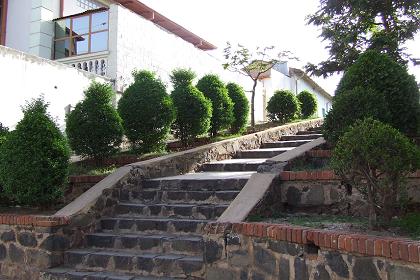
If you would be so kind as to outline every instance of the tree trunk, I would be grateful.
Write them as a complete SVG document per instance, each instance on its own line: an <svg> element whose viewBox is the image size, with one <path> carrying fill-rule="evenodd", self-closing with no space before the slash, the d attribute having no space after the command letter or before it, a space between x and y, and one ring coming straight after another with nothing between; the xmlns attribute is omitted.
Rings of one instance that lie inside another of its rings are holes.
<svg viewBox="0 0 420 280"><path fill-rule="evenodd" d="M255 100L256 88L258 80L254 80L253 89L252 87L251 104L251 126L254 131L255 128Z"/></svg>
<svg viewBox="0 0 420 280"><path fill-rule="evenodd" d="M369 222L369 228L372 229L376 228L377 224L377 214L376 216L374 193L373 189L374 187L368 184L367 188L368 194L369 219L368 224Z"/></svg>

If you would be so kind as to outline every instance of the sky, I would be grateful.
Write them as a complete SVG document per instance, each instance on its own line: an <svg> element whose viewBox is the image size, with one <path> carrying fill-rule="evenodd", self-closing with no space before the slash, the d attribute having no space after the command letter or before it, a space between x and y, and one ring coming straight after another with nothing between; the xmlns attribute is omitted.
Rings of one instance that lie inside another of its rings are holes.
<svg viewBox="0 0 420 280"><path fill-rule="evenodd" d="M323 42L319 36L320 32L316 27L306 25L305 17L318 10L319 0L261 0L257 1L247 0L213 0L209 1L195 0L142 0L142 2L218 47L214 55L222 59L222 53L227 41L234 43L240 43L250 48L275 45L278 50L289 50L299 57L299 61L290 62L291 66L302 68L307 62L316 63L328 59L327 42ZM341 76L336 75L326 79L311 77L332 95ZM413 54L415 58L420 58L420 33L415 40L407 44L408 52ZM416 79L420 84L420 66L414 67L410 64L410 73L416 75Z"/></svg>

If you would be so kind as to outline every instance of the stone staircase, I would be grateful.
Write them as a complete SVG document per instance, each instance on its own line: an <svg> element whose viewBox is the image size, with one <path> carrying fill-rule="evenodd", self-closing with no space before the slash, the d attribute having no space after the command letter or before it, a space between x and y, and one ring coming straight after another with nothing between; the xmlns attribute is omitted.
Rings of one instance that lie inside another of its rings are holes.
<svg viewBox="0 0 420 280"><path fill-rule="evenodd" d="M202 234L204 226L211 221L215 221L225 210L244 186L250 177L265 160L320 137L319 131L315 131L301 132L297 135L283 136L281 141L263 144L261 149L241 151L232 159L207 163L202 166L201 172L169 177L145 180L139 190L133 191L128 195L121 193L115 211L115 215L111 217L104 217L97 232L87 235L84 248L69 250L65 252L64 265L45 272L42 279L79 279L100 280L183 279L204 279L204 254L205 248Z"/></svg>

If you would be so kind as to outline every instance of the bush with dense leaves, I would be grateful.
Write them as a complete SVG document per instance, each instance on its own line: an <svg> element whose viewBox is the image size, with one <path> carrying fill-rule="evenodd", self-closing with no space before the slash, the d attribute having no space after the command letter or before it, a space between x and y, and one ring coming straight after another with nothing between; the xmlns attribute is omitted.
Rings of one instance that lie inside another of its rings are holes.
<svg viewBox="0 0 420 280"><path fill-rule="evenodd" d="M10 199L21 205L37 206L46 207L55 203L63 196L63 188L66 181L68 169L70 151L66 140L47 112L47 105L40 98L30 103L23 109L24 115L23 119L18 123L14 131L10 132L0 149L0 180L3 186L5 195Z"/></svg>
<svg viewBox="0 0 420 280"><path fill-rule="evenodd" d="M66 133L68 137L71 148L79 155L100 159L115 153L118 149L121 143L123 135L122 121L116 110L111 103L114 93L110 85L97 83L92 83L89 88L85 91L85 98L75 106L77 107L67 115L66 124Z"/></svg>
<svg viewBox="0 0 420 280"><path fill-rule="evenodd" d="M332 110L327 115L324 122L323 129L325 137L330 143L335 144L348 128L351 125L357 120L369 117L379 120L385 123L389 123L391 118L385 95L370 88L357 87L351 90L345 91L334 97L334 105Z"/></svg>
<svg viewBox="0 0 420 280"><path fill-rule="evenodd" d="M300 106L299 101L295 95L291 91L287 90L280 90L275 92L273 96L270 99L268 103L267 108L269 118L273 121L277 121L281 123L285 123L297 118L300 113Z"/></svg>
<svg viewBox="0 0 420 280"><path fill-rule="evenodd" d="M212 105L212 113L210 133L212 136L216 136L221 130L229 128L234 119L233 114L233 103L224 84L217 75L209 74L203 77L199 80L197 84L197 88L211 101Z"/></svg>
<svg viewBox="0 0 420 280"><path fill-rule="evenodd" d="M400 205L399 201L404 195L405 189L403 184L408 173L415 170L420 167L420 150L406 137L397 130L389 125L380 122L371 118L362 120L358 120L339 140L334 150L331 165L335 172L341 176L346 182L355 187L365 196L369 205L369 220L372 228L376 225L377 216L381 217L388 223L394 214L394 210Z"/></svg>
<svg viewBox="0 0 420 280"><path fill-rule="evenodd" d="M308 91L304 90L297 95L297 97L300 103L301 109L301 114L303 118L308 118L314 115L317 110L317 100L315 95Z"/></svg>
<svg viewBox="0 0 420 280"><path fill-rule="evenodd" d="M175 116L173 105L170 97L167 93L164 83L151 72L147 71L133 71L134 82L125 91L119 101L118 110L123 120L123 126L127 137L133 145L134 149L144 153L159 151L164 149L166 140L170 131L170 128Z"/></svg>
<svg viewBox="0 0 420 280"><path fill-rule="evenodd" d="M229 96L234 104L233 111L234 120L231 125L231 133L240 133L244 131L246 127L248 121L249 111L249 103L248 99L245 94L243 88L237 84L233 83L228 83L226 87L228 91Z"/></svg>
<svg viewBox="0 0 420 280"><path fill-rule="evenodd" d="M370 88L379 93L383 94L385 98L390 116L389 124L406 134L413 135L417 133L420 118L419 101L419 90L416 82L414 76L408 74L407 69L393 60L385 54L383 54L373 51L368 51L358 57L358 59L345 73L339 84L335 95L338 96L347 91L352 90L357 87L361 87L365 89ZM334 112L335 103L332 109Z"/></svg>
<svg viewBox="0 0 420 280"><path fill-rule="evenodd" d="M182 69L177 69L172 72L171 79L174 89L171 94L171 96L176 113L176 118L173 126L174 128L175 135L180 139L184 146L190 145L196 138L198 136L208 132L210 125L212 110L211 102L191 83L195 77L195 73L190 70Z"/></svg>

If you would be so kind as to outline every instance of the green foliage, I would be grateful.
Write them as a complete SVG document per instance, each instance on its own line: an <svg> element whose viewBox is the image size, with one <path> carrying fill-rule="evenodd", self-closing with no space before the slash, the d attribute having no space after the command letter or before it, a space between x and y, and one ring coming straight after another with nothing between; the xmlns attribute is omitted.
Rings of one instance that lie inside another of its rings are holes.
<svg viewBox="0 0 420 280"><path fill-rule="evenodd" d="M300 103L301 109L301 114L303 118L308 118L314 115L317 110L317 100L315 96L315 95L308 91L304 90L297 95L297 97Z"/></svg>
<svg viewBox="0 0 420 280"><path fill-rule="evenodd" d="M354 89L342 92L338 95L334 96L333 101L333 108L326 116L323 127L323 132L324 136L330 143L335 144L338 140L345 132L356 120L371 117L388 124L391 118L386 100L384 95L382 92L378 92L370 88L356 87Z"/></svg>
<svg viewBox="0 0 420 280"><path fill-rule="evenodd" d="M234 106L233 109L234 120L231 126L231 132L235 134L244 132L248 121L249 109L249 103L248 99L245 94L243 88L237 84L233 83L228 83L226 87L227 87L229 96L233 102Z"/></svg>
<svg viewBox="0 0 420 280"><path fill-rule="evenodd" d="M100 159L115 153L118 149L121 143L123 134L122 121L116 110L111 103L114 93L110 85L93 82L85 92L85 96L84 100L78 103L73 111L67 115L66 124L66 133L68 137L71 148L79 155Z"/></svg>
<svg viewBox="0 0 420 280"><path fill-rule="evenodd" d="M172 72L171 79L174 86L174 89L171 94L176 113L176 119L173 126L174 127L175 135L180 139L184 146L188 146L190 144L200 135L204 134L209 130L212 112L212 106L210 101L197 88L193 86L192 82L195 77L195 73L190 70L182 69L177 69Z"/></svg>
<svg viewBox="0 0 420 280"><path fill-rule="evenodd" d="M387 110L390 114L389 124L407 134L416 134L420 117L419 100L420 94L414 76L408 74L406 68L395 62L386 55L378 53L374 51L367 51L359 57L359 59L348 70L344 75L339 84L335 95L339 96L345 91L352 90L357 87L370 88L384 95L387 106ZM334 111L335 102L332 110Z"/></svg>
<svg viewBox="0 0 420 280"><path fill-rule="evenodd" d="M9 199L14 201L21 205L39 206L46 207L56 202L63 196L63 187L66 180L68 169L70 152L67 142L47 112L47 106L42 99L37 99L27 105L23 108L24 116L22 120L18 123L15 130L9 133L6 140L0 148L0 180L3 186L5 194Z"/></svg>
<svg viewBox="0 0 420 280"><path fill-rule="evenodd" d="M123 120L123 125L126 135L133 145L135 149L143 153L156 151L164 149L166 140L175 115L172 102L166 91L166 87L160 79L155 77L154 73L147 71L138 71L133 73L134 83L127 88L119 102L118 106L118 110Z"/></svg>
<svg viewBox="0 0 420 280"><path fill-rule="evenodd" d="M394 220L392 224L399 227L409 234L414 238L420 239L420 214L418 213L411 213L399 219L395 220Z"/></svg>
<svg viewBox="0 0 420 280"><path fill-rule="evenodd" d="M210 130L211 136L216 136L221 130L229 128L234 119L233 114L233 103L224 84L217 75L209 74L201 78L197 83L197 87L207 98L211 100L212 105L212 109L211 125Z"/></svg>
<svg viewBox="0 0 420 280"><path fill-rule="evenodd" d="M267 108L269 115L270 120L277 121L281 123L285 123L297 118L300 112L300 106L299 101L295 95L291 91L287 90L278 90L274 94L270 99L268 103Z"/></svg>
<svg viewBox="0 0 420 280"><path fill-rule="evenodd" d="M358 120L340 139L333 152L333 156L331 160L331 168L347 182L358 189L361 193L365 195L369 205L369 219L371 227L376 226L376 217L379 215L383 217L385 222L389 222L393 215L396 208L400 205L398 201L404 197L405 189L404 181L407 174L412 171L416 170L420 165L420 150L407 138L394 128L371 118L362 120Z"/></svg>
<svg viewBox="0 0 420 280"><path fill-rule="evenodd" d="M361 53L370 49L385 53L400 63L406 63L405 59L408 55L404 51L403 45L409 40L412 40L420 27L420 1L411 0L405 1L400 0L378 1L344 0L321 0L319 10L314 14L308 16L308 23L320 27L322 31L321 36L324 40L329 42L328 48L330 55L329 59L317 65L310 64L306 66L307 70L316 75L328 76L335 72L345 71L350 66L351 66Z"/></svg>

